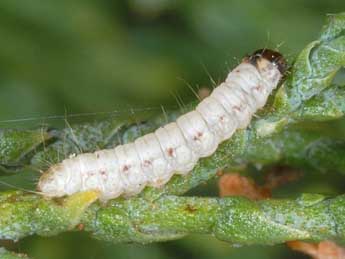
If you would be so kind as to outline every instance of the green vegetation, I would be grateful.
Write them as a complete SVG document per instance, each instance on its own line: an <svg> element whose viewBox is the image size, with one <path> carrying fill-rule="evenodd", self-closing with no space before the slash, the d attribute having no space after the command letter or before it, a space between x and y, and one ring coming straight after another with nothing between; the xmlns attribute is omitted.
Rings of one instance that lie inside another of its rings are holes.
<svg viewBox="0 0 345 259"><path fill-rule="evenodd" d="M318 39L307 45L296 58L286 81L272 96L269 103L247 129L238 131L230 140L223 143L211 157L202 159L190 174L184 177L176 176L162 189L147 188L140 196L129 199L117 199L105 205L95 201L97 194L92 192L81 193L63 199L51 200L27 192L8 190L0 193L0 238L15 241L31 235L53 236L66 231L85 230L101 241L147 243L178 239L190 234L207 234L234 245L265 244L278 244L291 240L321 241L326 239L345 243L345 221L343 217L345 209L345 199L343 195L334 195L342 192L340 187L336 187L326 195L316 194L302 194L294 199L277 198L256 202L241 197L216 198L181 196L194 188L215 177L218 170L239 170L245 173L261 168L265 169L277 164L304 169L316 182L320 175L311 172L327 173L324 177L340 182L343 176L345 163L344 151L345 141L343 115L345 111L344 99L345 93L341 83L334 83L334 78L345 64L345 12L334 15L330 15ZM17 180L29 175L28 170L44 170L48 164L54 163L73 153L114 146L121 142L127 142L138 136L154 129L168 120L172 120L183 110L156 116L150 111L144 116L150 119L139 125L131 119L114 118L76 124L61 130L46 127L36 130L4 128L1 132L0 146L2 167L0 180L20 185ZM36 10L27 5L15 10L23 15L37 17ZM17 5L5 0L3 12L11 12ZM48 14L49 8L42 7L46 24L53 22ZM54 28L62 33L69 29L63 22ZM326 190L316 186L303 189L322 193ZM152 16L156 10L145 10ZM8 258L15 256L1 251ZM29 76L34 70L22 74ZM183 109L192 108L193 103ZM162 72L163 78L168 76Z"/></svg>

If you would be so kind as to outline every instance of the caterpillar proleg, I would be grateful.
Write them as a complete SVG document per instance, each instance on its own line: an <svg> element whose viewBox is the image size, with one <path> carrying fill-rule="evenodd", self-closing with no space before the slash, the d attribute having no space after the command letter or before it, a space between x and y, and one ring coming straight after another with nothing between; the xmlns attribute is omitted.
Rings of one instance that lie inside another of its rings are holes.
<svg viewBox="0 0 345 259"><path fill-rule="evenodd" d="M80 154L64 160L48 169L41 177L38 184L38 190L48 197L59 197L72 194L77 192L95 189L99 191L103 201L115 198L121 195L130 196L140 193L145 186L160 187L170 180L173 174L186 174L191 171L199 159L213 154L220 143L230 138L235 130L247 127L254 113L264 106L270 93L276 88L286 69L286 62L280 53L267 49L255 51L251 56L246 57L236 68L229 73L225 81L215 88L212 93L198 104L195 110L189 112L179 117L176 121L159 128L153 132L138 138L132 143L117 146L113 149L102 150L91 153Z"/></svg>

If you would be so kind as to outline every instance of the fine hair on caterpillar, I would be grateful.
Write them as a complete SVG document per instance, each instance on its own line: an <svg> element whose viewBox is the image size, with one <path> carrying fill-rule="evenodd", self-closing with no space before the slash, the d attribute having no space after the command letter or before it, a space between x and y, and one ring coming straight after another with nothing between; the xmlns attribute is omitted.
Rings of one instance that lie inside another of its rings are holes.
<svg viewBox="0 0 345 259"><path fill-rule="evenodd" d="M128 197L138 194L147 186L159 187L167 183L174 174L184 175L189 173L194 167L199 159L213 154L220 143L230 138L236 130L246 128L255 112L264 106L270 93L274 90L284 75L287 68L286 61L280 53L267 49L261 49L244 58L241 63L230 72L225 81L213 89L210 95L202 100L195 109L180 116L175 122L171 122L153 132L140 137L131 143L119 145L112 149L99 150L93 153L83 153L67 159L50 167L41 177L38 184L38 190L48 197L60 197L82 191L95 190L100 191L100 199L104 201L115 198L121 195Z"/></svg>

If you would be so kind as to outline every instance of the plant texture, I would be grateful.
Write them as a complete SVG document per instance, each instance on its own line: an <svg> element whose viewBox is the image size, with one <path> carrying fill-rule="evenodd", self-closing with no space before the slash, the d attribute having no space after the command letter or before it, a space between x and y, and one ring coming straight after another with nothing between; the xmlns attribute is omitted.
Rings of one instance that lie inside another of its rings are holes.
<svg viewBox="0 0 345 259"><path fill-rule="evenodd" d="M80 193L61 199L48 199L37 194L28 193L24 191L8 191L0 193L0 239L18 240L29 235L51 236L62 232L80 230L87 231L96 238L113 242L131 242L146 243L176 239L192 233L213 235L215 238L235 244L275 244L293 240L321 241L332 240L341 243L345 243L345 196L328 197L318 194L301 194L297 199L271 199L260 201L252 201L242 197L206 198L181 196L191 189L217 176L218 170L237 170L244 171L253 164L259 169L274 165L284 165L322 172L335 171L341 173L345 173L345 135L330 125L331 121L339 124L345 112L345 91L343 86L332 83L337 73L345 64L345 13L328 16L328 20L317 40L310 43L301 52L292 65L286 80L272 96L269 102L247 129L237 131L231 139L223 143L212 156L200 160L192 172L185 176L174 176L170 182L160 189L146 188L139 196L127 199L120 198L101 205L97 200L97 192ZM153 130L166 122L166 117L153 117L140 125L129 121L110 120L76 126L60 130L43 129L33 130L3 129L0 133L1 177L13 177L23 174L25 168L45 170L48 164L55 163L72 153L91 151L100 148L113 147L120 143L128 142L141 135ZM178 114L185 111L167 112L168 120L174 120ZM3 250L1 258L17 258Z"/></svg>

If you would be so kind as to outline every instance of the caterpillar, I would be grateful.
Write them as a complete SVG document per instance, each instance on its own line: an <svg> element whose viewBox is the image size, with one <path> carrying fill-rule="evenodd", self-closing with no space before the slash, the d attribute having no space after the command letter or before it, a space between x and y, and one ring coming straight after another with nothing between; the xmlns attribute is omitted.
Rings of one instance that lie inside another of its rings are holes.
<svg viewBox="0 0 345 259"><path fill-rule="evenodd" d="M255 112L264 106L270 93L275 89L282 78L287 68L287 64L283 56L278 52L267 49L256 50L252 55L245 57L239 65L229 73L225 81L215 88L210 95L201 101L194 110L178 117L176 121L159 128L153 132L137 138L134 142L117 146L112 149L99 150L93 153L83 153L67 159L50 167L40 178L37 188L44 195L50 197L59 197L87 190L99 190L102 202L122 195L126 197L138 194L147 186L159 187L167 183L174 174L184 175L191 171L199 159L213 154L220 143L230 138L236 130L246 128Z"/></svg>

